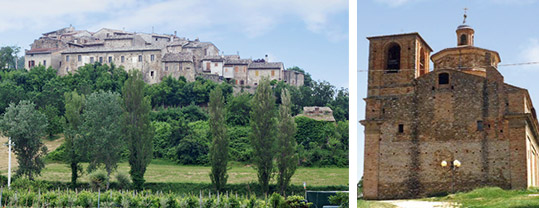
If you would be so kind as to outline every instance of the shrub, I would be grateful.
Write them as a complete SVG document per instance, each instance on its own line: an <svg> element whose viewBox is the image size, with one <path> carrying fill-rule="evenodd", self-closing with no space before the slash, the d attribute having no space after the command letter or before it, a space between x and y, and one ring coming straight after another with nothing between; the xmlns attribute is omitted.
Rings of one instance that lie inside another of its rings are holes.
<svg viewBox="0 0 539 208"><path fill-rule="evenodd" d="M285 202L284 197L277 193L273 193L270 198L269 205L270 203L270 208L281 208L283 207Z"/></svg>
<svg viewBox="0 0 539 208"><path fill-rule="evenodd" d="M344 192L339 192L329 197L329 202L334 205L338 205L343 208L348 208L349 206L349 197L348 193Z"/></svg>
<svg viewBox="0 0 539 208"><path fill-rule="evenodd" d="M44 181L33 181L26 178L17 178L19 179L13 181L11 185L14 189L26 190L37 191L42 190L46 190L50 188L51 186L48 182Z"/></svg>
<svg viewBox="0 0 539 208"><path fill-rule="evenodd" d="M119 172L116 174L117 184L119 189L129 189L131 182L130 176L127 174L123 172Z"/></svg>
<svg viewBox="0 0 539 208"><path fill-rule="evenodd" d="M90 181L90 186L93 190L97 191L99 189L103 189L106 185L106 183L109 179L106 172L102 170L97 170L93 172L92 172L89 177Z"/></svg>
<svg viewBox="0 0 539 208"><path fill-rule="evenodd" d="M309 203L301 196L290 196L286 198L285 202L285 206L282 207L291 208L309 208L312 204L313 203ZM347 202L348 204L348 201Z"/></svg>
<svg viewBox="0 0 539 208"><path fill-rule="evenodd" d="M0 187L4 187L8 185L7 184L8 178L6 176L2 175L0 175Z"/></svg>

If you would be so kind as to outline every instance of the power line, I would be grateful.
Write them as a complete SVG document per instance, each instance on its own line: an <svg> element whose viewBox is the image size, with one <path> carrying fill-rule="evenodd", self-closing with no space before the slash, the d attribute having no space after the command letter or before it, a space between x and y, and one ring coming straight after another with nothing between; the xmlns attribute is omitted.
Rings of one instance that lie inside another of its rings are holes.
<svg viewBox="0 0 539 208"><path fill-rule="evenodd" d="M535 65L539 64L539 62L524 62L520 63L516 63L504 64L499 64L498 67L514 66L529 65ZM374 71L372 72L379 71L414 71L418 69L400 69L396 70L380 69L374 69L372 70L358 70L358 72L365 72ZM461 67L459 68L436 68L437 70L441 70L448 69L453 70L467 68L469 67ZM489 66L474 66L474 68L477 67L491 67ZM432 71L432 69L429 69L429 71Z"/></svg>

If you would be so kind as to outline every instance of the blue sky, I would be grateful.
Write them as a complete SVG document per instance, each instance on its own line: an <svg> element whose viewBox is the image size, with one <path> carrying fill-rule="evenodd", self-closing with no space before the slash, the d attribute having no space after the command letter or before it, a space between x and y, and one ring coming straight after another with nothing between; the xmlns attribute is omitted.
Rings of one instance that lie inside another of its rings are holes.
<svg viewBox="0 0 539 208"><path fill-rule="evenodd" d="M472 26L475 31L475 46L497 51L502 59L501 64L528 62L539 62L539 1L535 0L396 0L366 0L358 2L358 70L368 70L368 40L364 37L379 35L413 32L418 32L433 49L434 53L443 49L457 46L455 28L462 23L463 8L468 8L467 24ZM498 67L498 69L505 78L505 82L514 85L528 89L533 103L539 107L539 64L537 65L513 66ZM367 73L358 71L358 116L360 120L364 119L365 103L362 99L366 97L367 85ZM364 139L363 126L357 123L358 127L358 160L359 164L358 179L363 175L363 143Z"/></svg>
<svg viewBox="0 0 539 208"><path fill-rule="evenodd" d="M103 27L139 32L151 32L153 27L156 33L172 34L177 30L178 36L193 39L198 38L202 41L210 41L227 54L239 53L242 58L263 58L265 54L269 55L270 61L283 61L286 67L298 66L310 73L315 80L326 80L338 87L348 87L348 2L344 0L312 0L308 1L298 0L200 0L196 1L186 0L163 0L153 1L131 0L50 0L46 1L32 0L9 1L2 0L2 12L0 12L0 46L16 45L29 50L29 45L43 33L66 27L72 24L75 28L94 32Z"/></svg>

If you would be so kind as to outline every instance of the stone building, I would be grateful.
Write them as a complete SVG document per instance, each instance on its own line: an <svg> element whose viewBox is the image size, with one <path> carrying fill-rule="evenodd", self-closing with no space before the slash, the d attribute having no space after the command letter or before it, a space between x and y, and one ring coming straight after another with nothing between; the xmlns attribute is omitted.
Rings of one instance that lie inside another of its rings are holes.
<svg viewBox="0 0 539 208"><path fill-rule="evenodd" d="M418 33L411 33L370 37L369 56L368 89L366 101L366 118L360 122L365 128L364 183L363 195L367 199L413 198L457 191L464 191L483 186L497 186L507 189L523 189L533 186L539 186L538 152L537 137L539 132L536 113L527 90L505 83L504 78L496 68L501 60L497 52L474 46L474 30L469 25L460 25L457 29L457 46L444 49L430 56L432 49ZM433 63L433 70L429 72L429 57ZM455 160L460 161L460 167L453 165ZM443 161L449 166L441 166Z"/></svg>
<svg viewBox="0 0 539 208"><path fill-rule="evenodd" d="M54 31L45 33L31 45L31 50L27 50L25 57L27 69L40 65L51 66L56 69L59 75L64 75L75 72L79 67L97 62L119 66L123 66L125 70L139 69L143 74L144 80L151 84L160 82L166 76L178 77L183 76L189 81L194 81L197 76L204 77L220 81L234 79L236 85L245 85L256 86L262 76L267 76L271 79L282 80L296 86L303 86L303 74L296 72L288 72L291 76L286 77L284 67L281 62L270 62L256 63L249 59L242 59L237 55L219 55L219 50L212 42L202 42L197 39L191 40L173 35L138 33L106 28L101 29L95 32L89 32L85 30L76 30L71 26ZM250 71L253 75L249 76Z"/></svg>
<svg viewBox="0 0 539 208"><path fill-rule="evenodd" d="M301 114L296 115L299 116L303 116L319 121L324 121L333 122L337 121L334 118L332 109L330 107L310 106L306 106L304 107L303 108L303 113Z"/></svg>

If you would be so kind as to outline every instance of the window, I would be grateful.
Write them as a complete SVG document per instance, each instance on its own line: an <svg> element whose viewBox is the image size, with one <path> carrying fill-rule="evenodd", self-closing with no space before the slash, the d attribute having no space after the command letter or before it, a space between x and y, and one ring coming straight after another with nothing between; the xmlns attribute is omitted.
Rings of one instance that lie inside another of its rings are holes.
<svg viewBox="0 0 539 208"><path fill-rule="evenodd" d="M393 43L389 48L387 54L387 61L386 72L389 73L398 73L398 71L400 68L400 51L401 49L399 45L395 43Z"/></svg>
<svg viewBox="0 0 539 208"><path fill-rule="evenodd" d="M274 72L272 69L271 74L272 77L275 76L275 70Z"/></svg>
<svg viewBox="0 0 539 208"><path fill-rule="evenodd" d="M234 72L237 73L238 73L238 66L235 66L234 68Z"/></svg>
<svg viewBox="0 0 539 208"><path fill-rule="evenodd" d="M206 70L210 70L211 65L210 64L212 63L207 62L206 65Z"/></svg>
<svg viewBox="0 0 539 208"><path fill-rule="evenodd" d="M142 62L142 55L139 55L138 58L138 62Z"/></svg>
<svg viewBox="0 0 539 208"><path fill-rule="evenodd" d="M165 66L165 71L168 71L168 66Z"/></svg>
<svg viewBox="0 0 539 208"><path fill-rule="evenodd" d="M155 56L152 54L150 57L151 61L154 61L155 60Z"/></svg>
<svg viewBox="0 0 539 208"><path fill-rule="evenodd" d="M69 55L67 55L66 58L66 62L70 61L69 60Z"/></svg>
<svg viewBox="0 0 539 208"><path fill-rule="evenodd" d="M80 56L79 54L77 58L78 62L81 62L82 60L81 54Z"/></svg>
<svg viewBox="0 0 539 208"><path fill-rule="evenodd" d="M153 79L154 75L154 71L151 71L150 74L150 75Z"/></svg>
<svg viewBox="0 0 539 208"><path fill-rule="evenodd" d="M46 64L46 60L43 60L43 66L46 67L47 65Z"/></svg>
<svg viewBox="0 0 539 208"><path fill-rule="evenodd" d="M112 63L112 57L110 55L108 58L108 63Z"/></svg>
<svg viewBox="0 0 539 208"><path fill-rule="evenodd" d="M69 67L66 67L66 72L69 72Z"/></svg>
<svg viewBox="0 0 539 208"><path fill-rule="evenodd" d="M240 85L244 85L244 80L240 80Z"/></svg>
<svg viewBox="0 0 539 208"><path fill-rule="evenodd" d="M99 57L99 62L102 63L103 63L103 57Z"/></svg>
<svg viewBox="0 0 539 208"><path fill-rule="evenodd" d="M225 68L225 72L228 72L228 68Z"/></svg>
<svg viewBox="0 0 539 208"><path fill-rule="evenodd" d="M255 71L255 76L259 76L259 71L257 71L259 70Z"/></svg>
<svg viewBox="0 0 539 208"><path fill-rule="evenodd" d="M94 63L94 57L90 57L90 63Z"/></svg>
<svg viewBox="0 0 539 208"><path fill-rule="evenodd" d="M33 61L29 61L28 64L29 68L36 66L35 65L35 61L31 60Z"/></svg>
<svg viewBox="0 0 539 208"><path fill-rule="evenodd" d="M467 36L464 34L463 33L460 37L460 44L458 45L467 45Z"/></svg>
<svg viewBox="0 0 539 208"><path fill-rule="evenodd" d="M477 131L483 131L483 121L479 120L478 122L477 120Z"/></svg>
<svg viewBox="0 0 539 208"><path fill-rule="evenodd" d="M398 127L398 133L404 133L404 125L403 124L399 124Z"/></svg>
<svg viewBox="0 0 539 208"><path fill-rule="evenodd" d="M217 67L218 65L218 63L215 63L214 66Z"/></svg>
<svg viewBox="0 0 539 208"><path fill-rule="evenodd" d="M438 76L439 85L440 84L449 84L449 74L447 73L440 73Z"/></svg>

